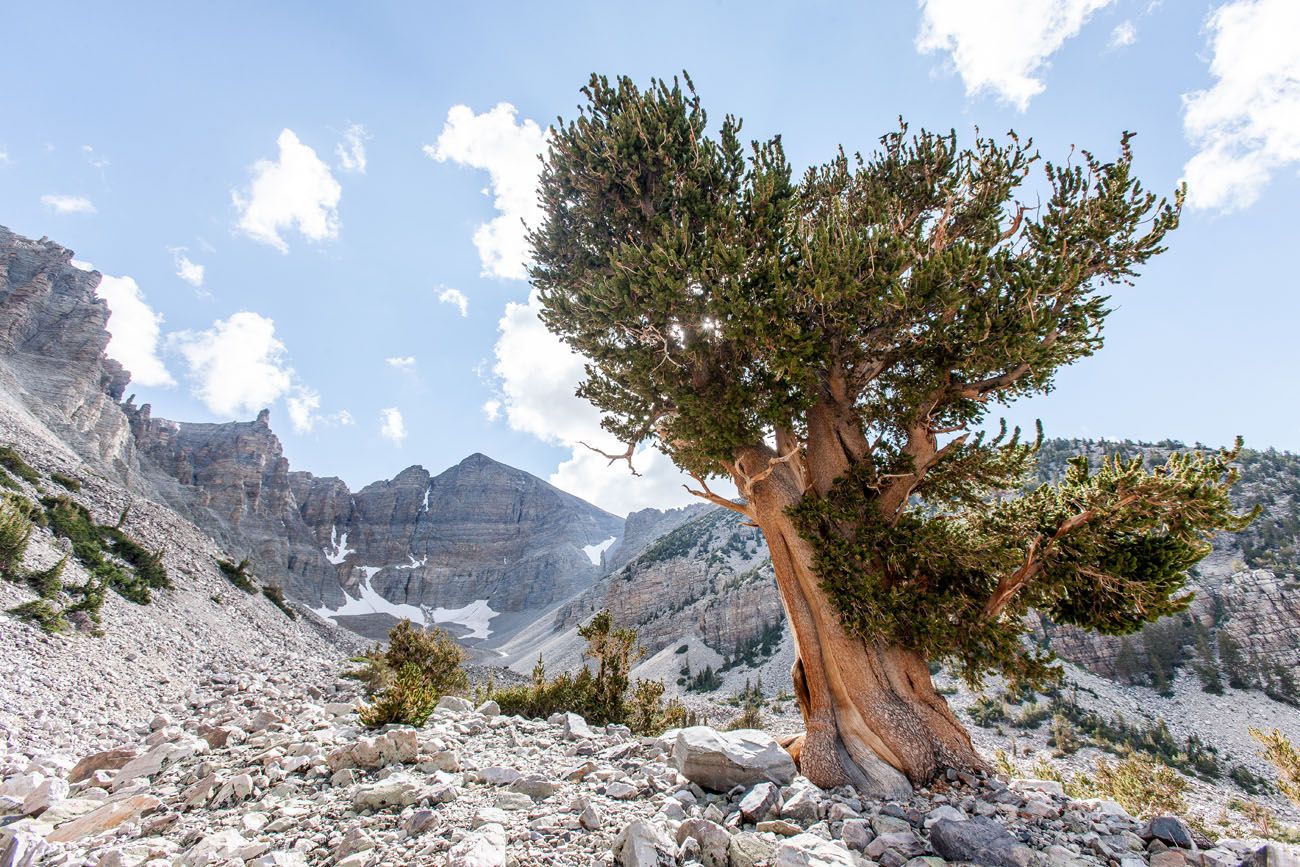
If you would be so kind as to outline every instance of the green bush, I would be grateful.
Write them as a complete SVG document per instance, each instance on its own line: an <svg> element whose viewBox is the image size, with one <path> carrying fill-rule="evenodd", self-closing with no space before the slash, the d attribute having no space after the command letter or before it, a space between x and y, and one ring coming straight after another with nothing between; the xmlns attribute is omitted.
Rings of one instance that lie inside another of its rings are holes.
<svg viewBox="0 0 1300 867"><path fill-rule="evenodd" d="M1134 816L1145 818L1165 814L1181 815L1188 809L1184 796L1189 782L1176 771L1156 760L1134 752L1113 764L1104 758L1098 759L1093 776L1080 775L1072 782L1070 794L1074 797L1088 795L1109 799L1118 803Z"/></svg>
<svg viewBox="0 0 1300 867"><path fill-rule="evenodd" d="M12 446L0 446L0 466L22 479L34 485L40 481L40 474L28 464Z"/></svg>
<svg viewBox="0 0 1300 867"><path fill-rule="evenodd" d="M362 724L373 729L396 723L421 727L433 712L441 694L422 674L419 668L413 663L407 663L397 671L392 681L369 703L362 706L358 713Z"/></svg>
<svg viewBox="0 0 1300 867"><path fill-rule="evenodd" d="M585 665L574 674L564 673L548 680L542 658L538 658L530 684L497 688L490 683L480 694L481 698L495 700L505 714L542 718L558 712L574 712L593 725L625 724L639 734L657 734L690 717L680 703L661 704L664 684L652 681L629 682L629 673L640 653L634 630L614 627L609 611L601 611L587 624L578 628L579 635L588 642L584 657L595 665Z"/></svg>
<svg viewBox="0 0 1300 867"><path fill-rule="evenodd" d="M249 570L249 558L244 558L238 564L221 558L217 562L218 567L231 583L239 589L248 594L255 594L258 589Z"/></svg>
<svg viewBox="0 0 1300 867"><path fill-rule="evenodd" d="M1248 732L1265 748L1260 752L1276 769L1278 776L1277 786L1280 792L1296 806L1300 808L1300 752L1280 730L1276 729L1269 733L1251 727Z"/></svg>
<svg viewBox="0 0 1300 867"><path fill-rule="evenodd" d="M65 556L46 569L26 573L24 577L27 583L42 599L55 600L63 588L62 575L69 557Z"/></svg>
<svg viewBox="0 0 1300 867"><path fill-rule="evenodd" d="M262 588L263 595L292 620L298 619L298 614L287 602L285 598L281 587L277 585L269 585Z"/></svg>
<svg viewBox="0 0 1300 867"><path fill-rule="evenodd" d="M52 532L71 543L74 557L97 579L96 583L112 589L127 600L137 604L148 604L151 600L151 589L171 588L171 582L161 562L161 553L150 553L123 533L119 528L96 524L87 508L66 496L42 498L46 519ZM82 599L103 598L96 594L87 592ZM110 553L126 565L107 559ZM96 608L93 619L98 620L98 612Z"/></svg>
<svg viewBox="0 0 1300 867"><path fill-rule="evenodd" d="M138 577L149 589L172 589L172 584L168 574L162 563L162 551L150 552L116 527L101 526L99 529L103 538L108 541L111 551L134 569Z"/></svg>
<svg viewBox="0 0 1300 867"><path fill-rule="evenodd" d="M32 529L32 522L26 500L13 495L4 495L0 500L0 575L9 580L20 580L22 562L24 558Z"/></svg>
<svg viewBox="0 0 1300 867"><path fill-rule="evenodd" d="M710 664L705 669L692 675L688 673L685 678L685 687L688 691L697 692L711 692L723 686L723 679L720 673L714 671Z"/></svg>
<svg viewBox="0 0 1300 867"><path fill-rule="evenodd" d="M13 491L21 491L22 487L14 477L8 472L0 467L0 486Z"/></svg>
<svg viewBox="0 0 1300 867"><path fill-rule="evenodd" d="M12 608L8 609L8 613L33 623L46 632L51 634L65 631L68 627L68 623L61 612L55 608L45 599L30 600Z"/></svg>
<svg viewBox="0 0 1300 867"><path fill-rule="evenodd" d="M81 491L81 482L76 478L60 472L55 471L50 473L50 479L57 484L74 493Z"/></svg>
<svg viewBox="0 0 1300 867"><path fill-rule="evenodd" d="M465 693L468 689L468 678L461 666L465 659L465 651L447 631L438 628L416 629L409 620L403 620L390 631L388 648L381 652L376 648L362 658L366 667L350 675L374 685L373 700L359 711L363 724L374 727L397 723L419 726L424 724L442 695Z"/></svg>
<svg viewBox="0 0 1300 867"><path fill-rule="evenodd" d="M1249 795L1267 794L1272 788L1266 779L1254 773L1247 767L1238 764L1229 773L1229 779Z"/></svg>

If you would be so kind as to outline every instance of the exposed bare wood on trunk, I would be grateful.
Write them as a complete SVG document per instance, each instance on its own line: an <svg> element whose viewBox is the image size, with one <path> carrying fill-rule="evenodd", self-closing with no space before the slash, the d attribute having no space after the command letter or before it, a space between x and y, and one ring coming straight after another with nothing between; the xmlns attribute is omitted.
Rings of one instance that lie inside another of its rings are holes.
<svg viewBox="0 0 1300 867"><path fill-rule="evenodd" d="M846 633L813 568L813 548L797 532L786 510L805 495L797 469L782 462L750 491L750 509L768 543L779 589L799 652L792 676L807 731L799 745L801 771L820 786L851 784L882 796L903 796L913 784L924 783L943 767L976 768L984 767L968 736L933 686L925 659L905 648L865 642ZM810 438L808 469L811 479L825 478L829 468L818 467L813 454L836 460L835 449L813 450ZM772 451L757 449L745 454L737 464L766 465Z"/></svg>

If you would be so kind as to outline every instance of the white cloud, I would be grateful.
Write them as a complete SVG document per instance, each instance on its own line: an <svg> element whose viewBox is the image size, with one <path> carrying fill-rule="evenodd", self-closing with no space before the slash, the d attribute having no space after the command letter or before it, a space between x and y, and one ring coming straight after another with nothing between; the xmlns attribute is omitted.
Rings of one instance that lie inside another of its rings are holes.
<svg viewBox="0 0 1300 867"><path fill-rule="evenodd" d="M276 335L274 321L252 311L239 311L202 332L184 331L169 335L169 342L186 360L195 394L214 415L227 418L256 412L284 397L293 430L299 433L311 432L318 424L351 424L352 418L346 410L330 415L320 415L320 393L299 380L289 361L286 346Z"/></svg>
<svg viewBox="0 0 1300 867"><path fill-rule="evenodd" d="M365 142L370 138L363 125L354 123L349 125L343 133L344 140L336 145L335 151L340 169L344 171L364 174L366 170L367 160L365 149Z"/></svg>
<svg viewBox="0 0 1300 867"><path fill-rule="evenodd" d="M1095 12L1111 4L1114 0L944 0L919 0L922 13L921 29L916 40L916 48L923 53L948 52L953 67L962 78L968 97L989 91L1022 111L1026 110L1031 99L1045 89L1039 76L1045 71L1050 57L1070 38L1076 35Z"/></svg>
<svg viewBox="0 0 1300 867"><path fill-rule="evenodd" d="M86 261L73 258L70 260L70 264L77 269L85 271L94 271L95 269L93 263Z"/></svg>
<svg viewBox="0 0 1300 867"><path fill-rule="evenodd" d="M338 237L340 223L337 210L342 188L323 161L289 129L283 129L277 140L279 152L277 161L260 160L252 166L250 186L245 190L232 192L232 200L239 213L237 229L257 241L287 253L288 246L280 232L293 228L310 241L317 242Z"/></svg>
<svg viewBox="0 0 1300 867"><path fill-rule="evenodd" d="M173 255L176 276L197 289L202 289L205 276L205 266L194 262L187 256L186 247L170 248Z"/></svg>
<svg viewBox="0 0 1300 867"><path fill-rule="evenodd" d="M462 317L467 317L468 313L468 299L464 293L457 289L451 288L444 288L438 296L439 302L453 305L458 309Z"/></svg>
<svg viewBox="0 0 1300 867"><path fill-rule="evenodd" d="M1117 48L1129 46L1135 43L1137 39L1137 28L1131 20L1125 20L1116 26L1112 31L1109 44L1111 48Z"/></svg>
<svg viewBox="0 0 1300 867"><path fill-rule="evenodd" d="M401 357L389 357L384 360L389 366L399 370L413 370L416 366L417 362L415 356L405 356Z"/></svg>
<svg viewBox="0 0 1300 867"><path fill-rule="evenodd" d="M3 150L0 150L0 167L9 166L12 162L12 161L7 151Z"/></svg>
<svg viewBox="0 0 1300 867"><path fill-rule="evenodd" d="M1211 88L1184 95L1184 128L1189 139L1198 150L1184 167L1190 206L1231 211L1254 204L1275 171L1300 162L1300 44L1294 36L1300 32L1300 5L1293 0L1234 0L1218 7L1207 20L1212 56L1210 70L1216 80Z"/></svg>
<svg viewBox="0 0 1300 867"><path fill-rule="evenodd" d="M381 409L380 416L381 420L380 431L381 436L400 446L406 437L407 433L403 417L399 409L395 407Z"/></svg>
<svg viewBox="0 0 1300 867"><path fill-rule="evenodd" d="M184 331L171 335L170 340L186 360L195 387L194 392L215 415L227 417L258 411L291 392L295 377L289 365L286 347L276 336L274 321L251 311L239 311L224 320L215 321L212 328L200 332Z"/></svg>
<svg viewBox="0 0 1300 867"><path fill-rule="evenodd" d="M307 433L313 431L318 425L333 426L348 426L354 423L352 416L346 409L329 415L321 415L319 411L321 400L319 393L313 388L300 384L296 384L292 393L287 396L285 401L291 424L296 433Z"/></svg>
<svg viewBox="0 0 1300 867"><path fill-rule="evenodd" d="M111 164L107 158L97 155L93 147L88 144L82 145L82 150L86 157L88 164L97 169L103 169Z"/></svg>
<svg viewBox="0 0 1300 867"><path fill-rule="evenodd" d="M84 196L56 194L41 195L41 202L58 214L84 214L95 213L96 209L90 199Z"/></svg>
<svg viewBox="0 0 1300 867"><path fill-rule="evenodd" d="M104 275L96 290L96 295L107 303L110 313L106 328L112 337L105 352L109 357L121 363L131 374L131 381L139 385L161 387L174 385L175 381L158 355L160 335L163 318L148 305L136 281L130 277L116 277ZM87 266L82 270L94 270L88 263L73 263Z"/></svg>
<svg viewBox="0 0 1300 867"><path fill-rule="evenodd" d="M541 213L536 198L537 182L541 167L539 156L545 149L547 132L530 119L516 122L516 109L508 103L500 103L489 111L476 115L467 105L456 105L449 110L445 124L435 145L424 145L423 152L438 162L450 160L459 164L488 171L490 191L498 216L477 228L473 239L480 256L484 275L510 279L526 279L529 252L524 224L534 225Z"/></svg>
<svg viewBox="0 0 1300 867"><path fill-rule="evenodd" d="M584 375L584 360L544 326L538 317L541 305L534 290L527 303L509 303L501 319L493 369L499 394L482 405L488 422L503 417L510 428L530 434L550 444L569 447L572 453L550 476L550 483L620 515L644 507L672 508L697 500L681 487L688 479L664 456L649 446L638 450L632 460L641 476L632 476L624 462L610 462L581 443L586 443L616 454L624 450L600 426L600 413L589 403L573 394ZM719 493L732 492L730 485L718 485Z"/></svg>

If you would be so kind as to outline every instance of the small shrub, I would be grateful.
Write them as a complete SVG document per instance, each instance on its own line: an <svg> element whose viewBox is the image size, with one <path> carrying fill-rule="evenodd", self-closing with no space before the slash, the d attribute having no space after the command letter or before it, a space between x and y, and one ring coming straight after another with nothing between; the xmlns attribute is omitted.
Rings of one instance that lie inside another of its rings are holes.
<svg viewBox="0 0 1300 867"><path fill-rule="evenodd" d="M263 595L292 620L298 619L298 613L290 606L285 598L281 587L277 585L268 585L262 589Z"/></svg>
<svg viewBox="0 0 1300 867"><path fill-rule="evenodd" d="M1272 788L1266 779L1254 773L1247 767L1238 764L1229 773L1229 779L1249 795L1267 794Z"/></svg>
<svg viewBox="0 0 1300 867"><path fill-rule="evenodd" d="M81 482L76 478L60 472L55 471L50 473L50 479L57 484L74 493L81 491Z"/></svg>
<svg viewBox="0 0 1300 867"><path fill-rule="evenodd" d="M986 695L979 695L968 710L972 719L977 725L987 728L999 722L1006 721L1008 717L1007 709L1005 700Z"/></svg>
<svg viewBox="0 0 1300 867"><path fill-rule="evenodd" d="M1274 766L1278 774L1277 786L1280 792L1296 806L1300 808L1300 752L1278 728L1267 734L1252 727L1248 731L1264 748L1261 752L1264 758Z"/></svg>
<svg viewBox="0 0 1300 867"><path fill-rule="evenodd" d="M0 466L14 475L34 485L40 481L40 474L28 464L12 446L0 446Z"/></svg>
<svg viewBox="0 0 1300 867"><path fill-rule="evenodd" d="M407 663L396 672L392 682L370 702L359 709L358 714L361 721L366 727L377 728L392 724L404 724L418 727L423 725L436 707L440 694L413 663Z"/></svg>
<svg viewBox="0 0 1300 867"><path fill-rule="evenodd" d="M8 609L8 613L27 621L33 623L46 632L51 634L62 632L68 628L68 624L62 613L55 608L45 599L30 600L12 608Z"/></svg>
<svg viewBox="0 0 1300 867"><path fill-rule="evenodd" d="M55 600L63 589L62 576L68 559L66 555L51 566L41 570L26 573L25 578L26 582L42 599Z"/></svg>
<svg viewBox="0 0 1300 867"><path fill-rule="evenodd" d="M685 686L686 690L694 692L712 692L723 686L723 679L720 673L714 671L712 666L708 665L705 669L690 676L688 671Z"/></svg>
<svg viewBox="0 0 1300 867"><path fill-rule="evenodd" d="M1052 708L1047 704L1034 701L1024 705L1018 717L1012 721L1016 727L1024 729L1036 729L1045 721L1053 716Z"/></svg>
<svg viewBox="0 0 1300 867"><path fill-rule="evenodd" d="M108 543L113 554L117 556L133 568L136 574L146 587L153 589L172 589L172 584L168 574L162 563L162 551L150 552L128 536L118 527L103 526L99 528L101 535Z"/></svg>
<svg viewBox="0 0 1300 867"><path fill-rule="evenodd" d="M388 667L385 661L383 648L379 645L375 645L365 653L355 657L351 657L349 661L357 664L361 667L343 673L343 677L360 681L368 695L376 694L392 682L392 672Z"/></svg>
<svg viewBox="0 0 1300 867"><path fill-rule="evenodd" d="M1088 779L1089 787L1094 794L1117 802L1132 815L1145 818L1163 814L1184 814L1187 808L1184 793L1188 786L1187 780L1176 771L1160 762L1135 752L1113 764L1103 758L1097 761L1093 778Z"/></svg>
<svg viewBox="0 0 1300 867"><path fill-rule="evenodd" d="M574 674L564 673L548 680L543 661L539 655L530 684L500 688L490 685L481 697L496 701L505 714L544 718L556 712L575 712L594 725L626 724L639 734L657 734L670 727L669 716L678 719L690 716L684 709L662 708L659 703L664 690L663 683L639 681L634 686L629 683L629 672L640 653L634 630L614 627L609 611L600 611L587 625L578 627L578 633L588 642L584 657L595 665L585 665Z"/></svg>
<svg viewBox="0 0 1300 867"><path fill-rule="evenodd" d="M257 588L249 571L249 558L244 558L238 564L220 558L217 562L218 567L231 583L239 589L248 594L253 594L257 592Z"/></svg>
<svg viewBox="0 0 1300 867"><path fill-rule="evenodd" d="M999 748L995 750L994 763L994 770L999 774L1009 777L1018 777L1020 774L1019 770L1012 759L1005 750Z"/></svg>
<svg viewBox="0 0 1300 867"><path fill-rule="evenodd" d="M32 529L32 522L29 508L25 508L27 500L11 495L4 495L0 500L0 575L10 580L19 580L21 576L21 565L25 555Z"/></svg>
<svg viewBox="0 0 1300 867"><path fill-rule="evenodd" d="M389 646L380 653L378 647L362 658L365 668L351 674L376 685L374 699L359 711L363 723L371 727L400 723L422 726L443 695L462 693L468 691L468 677L461 667L466 653L449 633L441 629L416 629L409 620L403 620L389 631Z"/></svg>
<svg viewBox="0 0 1300 867"><path fill-rule="evenodd" d="M0 468L0 486L13 491L21 491L22 487L15 478L2 468Z"/></svg>
<svg viewBox="0 0 1300 867"><path fill-rule="evenodd" d="M1049 735L1048 742L1055 750L1058 755L1068 755L1078 750L1079 744L1075 729L1071 721L1063 714L1058 712L1053 715Z"/></svg>

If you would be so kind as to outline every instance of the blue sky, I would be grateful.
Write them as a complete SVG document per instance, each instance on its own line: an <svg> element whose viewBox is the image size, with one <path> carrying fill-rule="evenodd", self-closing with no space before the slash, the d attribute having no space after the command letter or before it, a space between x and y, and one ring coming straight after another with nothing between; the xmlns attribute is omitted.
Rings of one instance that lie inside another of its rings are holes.
<svg viewBox="0 0 1300 867"><path fill-rule="evenodd" d="M712 116L738 113L754 138L780 133L797 167L827 159L838 144L867 151L900 114L918 126L1031 134L1046 158L1064 158L1073 144L1111 155L1122 130L1135 129L1139 173L1158 191L1192 179L1196 207L1136 287L1117 290L1104 351L1061 375L1057 392L1011 409L1014 422L1043 418L1048 435L1167 437L1221 444L1240 432L1252 446L1300 449L1300 411L1294 401L1300 319L1292 230L1300 145L1300 54L1287 38L1300 24L1293 0L992 0L868 3L446 4L411 3L19 4L5 12L6 50L0 57L0 223L26 235L52 237L111 278L102 289L117 317L113 351L136 361L134 392L160 416L193 421L250 418L265 403L294 468L343 476L354 488L418 462L437 472L476 450L536 473L616 511L686 500L665 462L646 455L636 482L574 444L590 435L595 417L571 397L575 366L535 324L514 227L527 212L535 151L548 122L572 115L588 73L628 74L640 81L689 69ZM496 218L499 232L486 238L478 228Z"/></svg>

